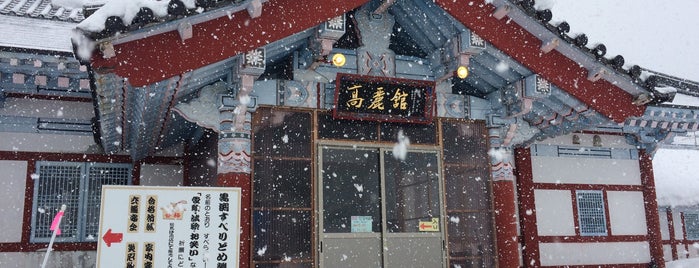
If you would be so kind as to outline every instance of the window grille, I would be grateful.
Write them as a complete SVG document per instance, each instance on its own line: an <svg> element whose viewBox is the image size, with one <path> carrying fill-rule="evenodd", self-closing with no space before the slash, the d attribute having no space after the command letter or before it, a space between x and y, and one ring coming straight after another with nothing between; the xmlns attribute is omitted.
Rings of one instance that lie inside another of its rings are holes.
<svg viewBox="0 0 699 268"><path fill-rule="evenodd" d="M61 235L56 238L56 242L89 242L97 240L99 218L101 189L102 185L129 185L131 180L131 164L95 163L57 162L39 161L37 165L37 177L34 181L34 191L31 242L48 242L53 234L50 228L53 218L63 203L68 207L61 222Z"/></svg>
<svg viewBox="0 0 699 268"><path fill-rule="evenodd" d="M580 234L584 236L607 236L607 229L604 204L605 204L602 191L576 191L577 201L578 218L579 220Z"/></svg>
<svg viewBox="0 0 699 268"><path fill-rule="evenodd" d="M685 212L684 215L684 221L685 229L688 241L689 240L699 240L699 213L691 213Z"/></svg>

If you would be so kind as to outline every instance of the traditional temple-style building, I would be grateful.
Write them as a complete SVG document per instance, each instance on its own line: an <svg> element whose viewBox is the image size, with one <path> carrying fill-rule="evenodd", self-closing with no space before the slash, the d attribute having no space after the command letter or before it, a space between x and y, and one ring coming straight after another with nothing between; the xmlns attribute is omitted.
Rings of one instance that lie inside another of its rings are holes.
<svg viewBox="0 0 699 268"><path fill-rule="evenodd" d="M604 44L589 44L585 34L571 36L567 22L551 23L551 11L535 9L534 1L358 0L110 1L102 6L60 7L43 0L1 0L0 30L16 33L0 41L0 159L2 203L0 266L11 267L39 264L51 235L51 221L61 204L69 204L63 228L51 255L56 267L92 267L103 234L98 227L101 185L240 187L242 200L239 258L226 261L227 267L593 267L661 267L678 256L665 249L651 159L656 149L676 136L699 130L698 108L669 104L677 96L697 97L696 85L645 72L640 66L626 67L622 55L607 55Z"/></svg>

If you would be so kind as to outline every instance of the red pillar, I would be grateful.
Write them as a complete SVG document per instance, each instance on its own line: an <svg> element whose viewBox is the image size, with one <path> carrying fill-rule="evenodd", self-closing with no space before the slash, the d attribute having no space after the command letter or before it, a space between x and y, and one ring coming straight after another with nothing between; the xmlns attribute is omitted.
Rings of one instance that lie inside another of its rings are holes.
<svg viewBox="0 0 699 268"><path fill-rule="evenodd" d="M240 237L239 267L250 267L251 237L251 211L250 207L252 203L251 200L251 193L252 187L250 174L240 173L219 173L217 176L216 185L220 187L237 187L241 188L241 198L240 227L241 228Z"/></svg>
<svg viewBox="0 0 699 268"><path fill-rule="evenodd" d="M519 194L519 206L520 219L522 226L522 235L524 244L523 249L523 261L525 267L536 267L540 266L539 238L536 219L536 211L535 207L531 152L530 148L521 148L516 150L515 159L518 192Z"/></svg>
<svg viewBox="0 0 699 268"><path fill-rule="evenodd" d="M651 156L644 150L640 150L639 155L639 160L641 176L641 182L644 187L643 194L645 202L646 217L651 258L651 259L658 267L663 268L665 267L665 263L663 251L658 209L656 194Z"/></svg>
<svg viewBox="0 0 699 268"><path fill-rule="evenodd" d="M516 210L516 203L515 178L513 168L513 163L512 152L510 148L502 147L497 147L498 142L492 142L491 145L497 145L491 149L499 152L491 156L491 174L492 180L494 213L498 265L506 268L515 267L519 267L519 259L518 216Z"/></svg>
<svg viewBox="0 0 699 268"><path fill-rule="evenodd" d="M514 182L510 180L493 181L493 189L495 216L498 261L499 267L507 268L512 267L519 267L519 241L517 231L517 223L516 206L514 186Z"/></svg>

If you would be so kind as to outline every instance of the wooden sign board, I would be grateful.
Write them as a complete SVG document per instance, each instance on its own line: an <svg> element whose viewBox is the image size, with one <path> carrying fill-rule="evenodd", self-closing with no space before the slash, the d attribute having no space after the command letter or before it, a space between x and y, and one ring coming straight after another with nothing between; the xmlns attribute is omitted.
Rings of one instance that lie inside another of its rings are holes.
<svg viewBox="0 0 699 268"><path fill-rule="evenodd" d="M393 122L420 123L427 124L432 122L434 112L435 90L435 85L433 81L426 81L402 79L386 77L378 77L338 73L336 81L334 117L342 119L367 120Z"/></svg>

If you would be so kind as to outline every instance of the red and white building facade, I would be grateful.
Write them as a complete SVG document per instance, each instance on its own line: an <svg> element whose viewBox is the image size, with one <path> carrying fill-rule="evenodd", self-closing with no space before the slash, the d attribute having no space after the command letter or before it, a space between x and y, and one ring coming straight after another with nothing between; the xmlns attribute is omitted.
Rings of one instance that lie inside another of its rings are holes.
<svg viewBox="0 0 699 268"><path fill-rule="evenodd" d="M160 186L241 187L240 254L229 267L650 267L664 267L666 261L695 256L694 235L678 224L698 215L690 211L664 210L657 205L651 159L656 149L669 139L699 129L696 108L665 105L675 95L656 91L668 81L640 77L640 67L625 68L623 56L606 56L604 45L588 45L586 36L568 36L568 23L550 24L551 11L534 9L532 1L384 1L347 0L343 1L130 1L80 9L52 6L42 2L2 0L0 20L25 37L0 42L0 159L2 206L0 245L0 267L38 266L51 234L48 228L60 204L69 203L64 229L50 257L57 267L94 267L96 245L103 242L98 227L100 186L110 184ZM37 21L70 44L47 46L21 26Z"/></svg>

